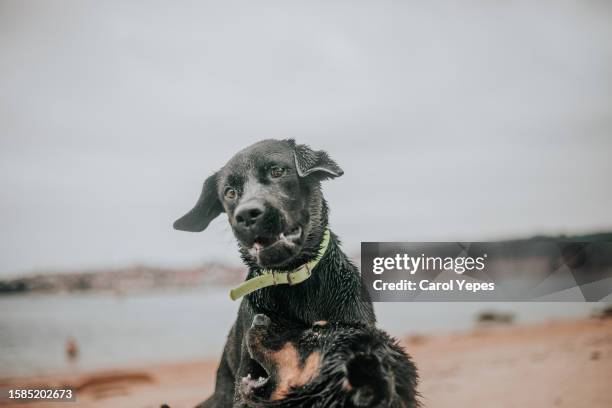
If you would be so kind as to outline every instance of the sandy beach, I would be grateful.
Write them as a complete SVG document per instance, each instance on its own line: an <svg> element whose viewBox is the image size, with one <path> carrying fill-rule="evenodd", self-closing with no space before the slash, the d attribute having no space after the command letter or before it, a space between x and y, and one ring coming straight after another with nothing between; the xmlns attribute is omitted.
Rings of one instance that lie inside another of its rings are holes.
<svg viewBox="0 0 612 408"><path fill-rule="evenodd" d="M593 318L522 326L483 327L466 332L427 336L414 336L403 339L403 344L415 360L421 375L420 389L423 405L430 408L447 407L612 407L612 395L609 384L612 371L612 320ZM215 361L197 361L193 362L145 366L109 371L96 371L78 375L64 374L34 378L5 378L0 380L0 386L25 388L35 386L70 386L77 389L77 403L54 403L6 404L2 406L12 407L158 407L162 403L168 403L172 408L191 407L209 395L214 386Z"/></svg>

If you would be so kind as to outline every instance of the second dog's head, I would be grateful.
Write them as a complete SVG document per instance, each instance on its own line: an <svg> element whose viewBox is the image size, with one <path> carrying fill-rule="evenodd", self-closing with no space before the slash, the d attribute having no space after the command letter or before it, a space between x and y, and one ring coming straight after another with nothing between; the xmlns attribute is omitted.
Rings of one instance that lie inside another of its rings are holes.
<svg viewBox="0 0 612 408"><path fill-rule="evenodd" d="M174 223L175 229L196 232L203 231L213 219L223 212L227 214L231 227L238 241L244 258L264 268L289 269L303 263L316 253L327 221L327 208L320 189L320 180L338 177L344 174L342 170L324 151L314 151L305 145L297 145L292 139L286 140L263 140L239 152L221 169L206 179L200 196L194 208Z"/></svg>
<svg viewBox="0 0 612 408"><path fill-rule="evenodd" d="M246 343L250 357L236 385L243 403L250 407L298 407L413 408L418 406L416 389L418 377L415 366L395 340L382 331L364 324L348 323L317 322L308 327L301 327L292 322L281 322L260 314L255 316L251 327L246 333Z"/></svg>

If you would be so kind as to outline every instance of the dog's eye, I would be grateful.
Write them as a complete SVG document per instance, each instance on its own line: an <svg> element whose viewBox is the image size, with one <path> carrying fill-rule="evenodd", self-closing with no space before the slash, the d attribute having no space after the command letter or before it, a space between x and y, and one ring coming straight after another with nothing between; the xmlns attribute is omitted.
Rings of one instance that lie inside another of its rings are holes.
<svg viewBox="0 0 612 408"><path fill-rule="evenodd" d="M277 166L274 166L270 168L270 176L273 178L278 178L282 176L285 172L285 169L281 167Z"/></svg>
<svg viewBox="0 0 612 408"><path fill-rule="evenodd" d="M237 194L236 190L235 190L231 188L227 188L224 193L225 198L232 200L236 198Z"/></svg>

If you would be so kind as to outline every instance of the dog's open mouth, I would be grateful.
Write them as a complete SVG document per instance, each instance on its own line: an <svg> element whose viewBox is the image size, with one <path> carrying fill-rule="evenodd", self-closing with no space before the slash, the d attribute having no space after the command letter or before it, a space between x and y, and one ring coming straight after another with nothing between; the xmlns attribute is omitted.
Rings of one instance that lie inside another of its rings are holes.
<svg viewBox="0 0 612 408"><path fill-rule="evenodd" d="M263 236L259 235L254 238L253 244L250 251L255 254L262 250L266 249L270 247L278 244L282 244L288 246L295 246L297 241L301 238L302 233L302 229L299 225L286 233L282 232L276 236L268 237L270 236Z"/></svg>
<svg viewBox="0 0 612 408"><path fill-rule="evenodd" d="M251 357L247 369L247 375L241 378L241 392L245 397L253 396L264 397L267 388L266 386L270 380L270 376L267 370L258 362Z"/></svg>

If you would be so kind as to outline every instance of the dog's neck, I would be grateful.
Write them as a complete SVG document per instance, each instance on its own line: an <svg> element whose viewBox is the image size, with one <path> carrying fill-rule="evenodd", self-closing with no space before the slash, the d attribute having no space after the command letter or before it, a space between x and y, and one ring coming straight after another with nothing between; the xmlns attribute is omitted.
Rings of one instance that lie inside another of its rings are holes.
<svg viewBox="0 0 612 408"><path fill-rule="evenodd" d="M326 252L330 241L330 231L326 228L324 232L323 239L319 246L316 257L308 262L295 269L285 272L272 269L264 269L259 271L258 276L248 279L242 284L234 288L230 292L230 299L236 300L243 296L253 292L270 286L283 285L288 285L292 286L302 283L310 277L312 272L316 267Z"/></svg>
<svg viewBox="0 0 612 408"><path fill-rule="evenodd" d="M300 321L309 324L318 320L341 321L359 321L374 322L374 316L368 295L364 293L359 272L340 247L338 238L330 230L330 238L326 252L312 271L312 276L307 280L295 286L282 285L263 288L246 296L246 300L255 313L264 313L270 316L278 316L282 318ZM298 266L313 259L321 243L322 235L310 256L302 258L294 267ZM261 273L261 267L249 265L249 273L247 279L257 276ZM329 307L329 302L335 299L336 306L340 303L341 307Z"/></svg>

